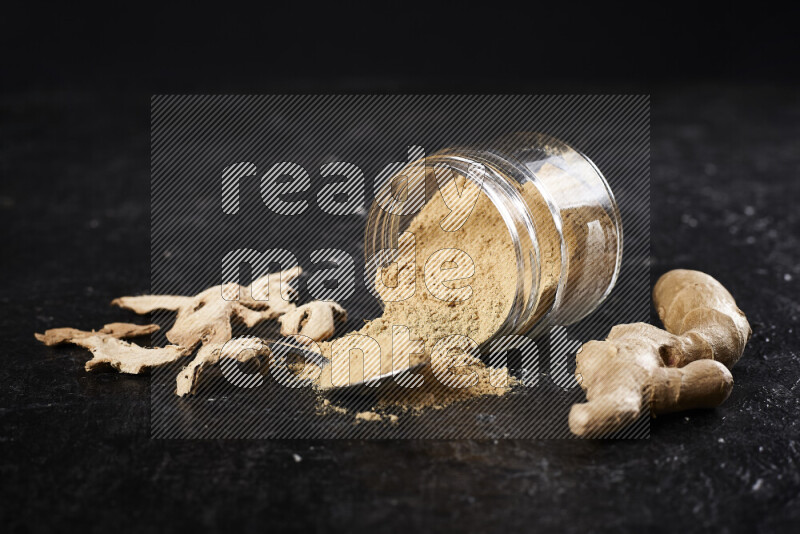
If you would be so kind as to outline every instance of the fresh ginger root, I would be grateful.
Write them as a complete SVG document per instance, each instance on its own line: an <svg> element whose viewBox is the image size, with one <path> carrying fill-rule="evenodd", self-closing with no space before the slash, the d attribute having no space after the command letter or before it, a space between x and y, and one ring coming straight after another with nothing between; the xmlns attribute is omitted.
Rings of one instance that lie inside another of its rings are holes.
<svg viewBox="0 0 800 534"><path fill-rule="evenodd" d="M653 415L690 409L716 407L727 399L733 387L733 379L729 369L738 361L751 334L749 323L729 292L714 278L701 272L688 270L673 270L662 276L654 287L653 296L654 304L666 330L642 323L615 326L605 341L591 341L583 345L577 354L576 377L587 394L587 403L573 405L569 415L569 427L574 434L586 437L599 436L619 430L636 420L644 407Z"/></svg>

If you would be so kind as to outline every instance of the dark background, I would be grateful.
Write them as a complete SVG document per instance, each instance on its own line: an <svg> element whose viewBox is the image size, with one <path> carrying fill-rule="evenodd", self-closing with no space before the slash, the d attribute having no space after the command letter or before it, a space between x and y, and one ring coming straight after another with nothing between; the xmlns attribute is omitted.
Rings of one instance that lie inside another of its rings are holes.
<svg viewBox="0 0 800 534"><path fill-rule="evenodd" d="M800 367L797 344L800 217L797 213L800 161L796 14L755 4L744 10L670 4L632 9L577 5L469 8L456 4L442 11L383 4L373 13L299 4L296 12L252 11L231 5L168 11L138 4L78 12L74 6L7 8L0 24L2 98L0 102L0 225L3 241L0 439L3 524L13 533L78 528L88 531L216 528L349 530L612 531L652 528L656 530L789 531L800 525ZM718 410L677 414L652 421L650 440L602 442L574 441L157 441L149 439L149 379L111 373L84 373L85 354L76 349L50 350L33 342L32 332L65 324L96 325L131 316L106 305L111 298L149 285L149 95L181 92L298 92L619 92L652 94L652 279L674 267L707 270L729 288L753 324L754 336L733 373L737 384L730 399Z"/></svg>

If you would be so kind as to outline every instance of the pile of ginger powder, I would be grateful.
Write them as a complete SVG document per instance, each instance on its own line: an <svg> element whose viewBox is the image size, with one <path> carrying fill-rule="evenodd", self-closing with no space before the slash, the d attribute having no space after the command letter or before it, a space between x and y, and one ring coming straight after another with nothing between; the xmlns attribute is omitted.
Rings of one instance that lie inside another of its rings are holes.
<svg viewBox="0 0 800 534"><path fill-rule="evenodd" d="M375 273L382 283L375 284L381 297L387 296L383 314L357 330L332 341L318 344L323 356L340 364L326 366L316 380L322 390L368 379L413 366L416 376L408 376L389 387L379 389L380 405L416 410L428 407L440 408L455 402L488 395L502 395L508 393L516 382L507 369L487 367L473 349L489 340L498 331L508 315L515 295L518 274L516 256L510 234L499 212L482 189L465 223L455 231L445 231L440 224L451 212L438 189L400 236L400 254L395 263ZM399 280L413 279L413 294L401 300L394 300L397 295L385 295L398 288ZM451 338L454 342L447 346L436 343L450 336L464 336L472 341ZM455 181L463 192L465 180L461 177ZM441 298L449 290L456 298ZM440 273L449 281L436 281ZM413 249L403 245L413 243Z"/></svg>

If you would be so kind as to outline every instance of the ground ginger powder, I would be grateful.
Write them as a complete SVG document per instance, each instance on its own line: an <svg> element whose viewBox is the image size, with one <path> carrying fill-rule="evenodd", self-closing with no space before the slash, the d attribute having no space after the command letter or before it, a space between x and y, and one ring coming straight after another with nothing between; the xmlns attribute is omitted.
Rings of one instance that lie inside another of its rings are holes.
<svg viewBox="0 0 800 534"><path fill-rule="evenodd" d="M512 241L501 215L485 194L481 193L471 214L461 228L453 232L445 232L439 224L450 211L438 191L413 219L405 231L414 235L415 257L402 259L379 275L395 281L404 269L415 269L416 282L414 296L399 302L386 302L383 315L369 322L359 330L331 342L319 343L323 356L332 357L334 343L342 343L335 353L348 349L348 337L367 336L375 340L380 348L380 366L364 369L365 350L350 350L350 380L354 382L396 370L430 362L433 346L442 338L452 335L467 336L478 346L490 339L499 329L508 315L515 295L517 279L516 257ZM441 384L428 365L417 371L424 383L415 389L393 384L379 389L379 405L415 410L427 407L440 408L457 401L488 395L502 395L508 392L516 381L506 368L489 368L478 357L454 349L447 357L446 366L453 377L468 377L468 386L455 388ZM467 279L448 283L452 288L470 286L473 292L467 300L450 302L436 298L425 282L425 262L433 253L455 249L466 253L474 263L474 275ZM393 325L407 327L408 331L402 338L423 343L423 350L413 353L393 351L392 338ZM331 365L323 370L318 382L323 389L332 385Z"/></svg>

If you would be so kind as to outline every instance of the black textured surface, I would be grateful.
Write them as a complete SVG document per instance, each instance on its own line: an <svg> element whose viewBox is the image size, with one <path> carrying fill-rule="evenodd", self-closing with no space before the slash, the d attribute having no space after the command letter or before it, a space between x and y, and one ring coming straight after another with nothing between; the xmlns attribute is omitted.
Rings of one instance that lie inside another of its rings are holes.
<svg viewBox="0 0 800 534"><path fill-rule="evenodd" d="M511 532L530 529L586 532L641 528L763 532L790 530L800 524L800 363L797 339L800 221L796 204L800 191L800 106L794 89L703 87L665 90L652 95L652 278L674 267L707 270L729 288L750 319L755 332L743 358L733 372L736 384L731 398L719 409L657 418L648 441L351 442L333 441L161 441L149 440L149 378L83 371L86 353L74 348L50 349L35 343L32 332L63 325L98 325L132 316L107 304L111 298L149 287L148 172L149 100L141 95L92 96L37 93L2 98L0 227L3 235L2 345L0 426L1 522L11 532L53 530L69 526L91 531L151 531L166 527L271 530L285 528L348 531L371 527L399 531L461 530Z"/></svg>

